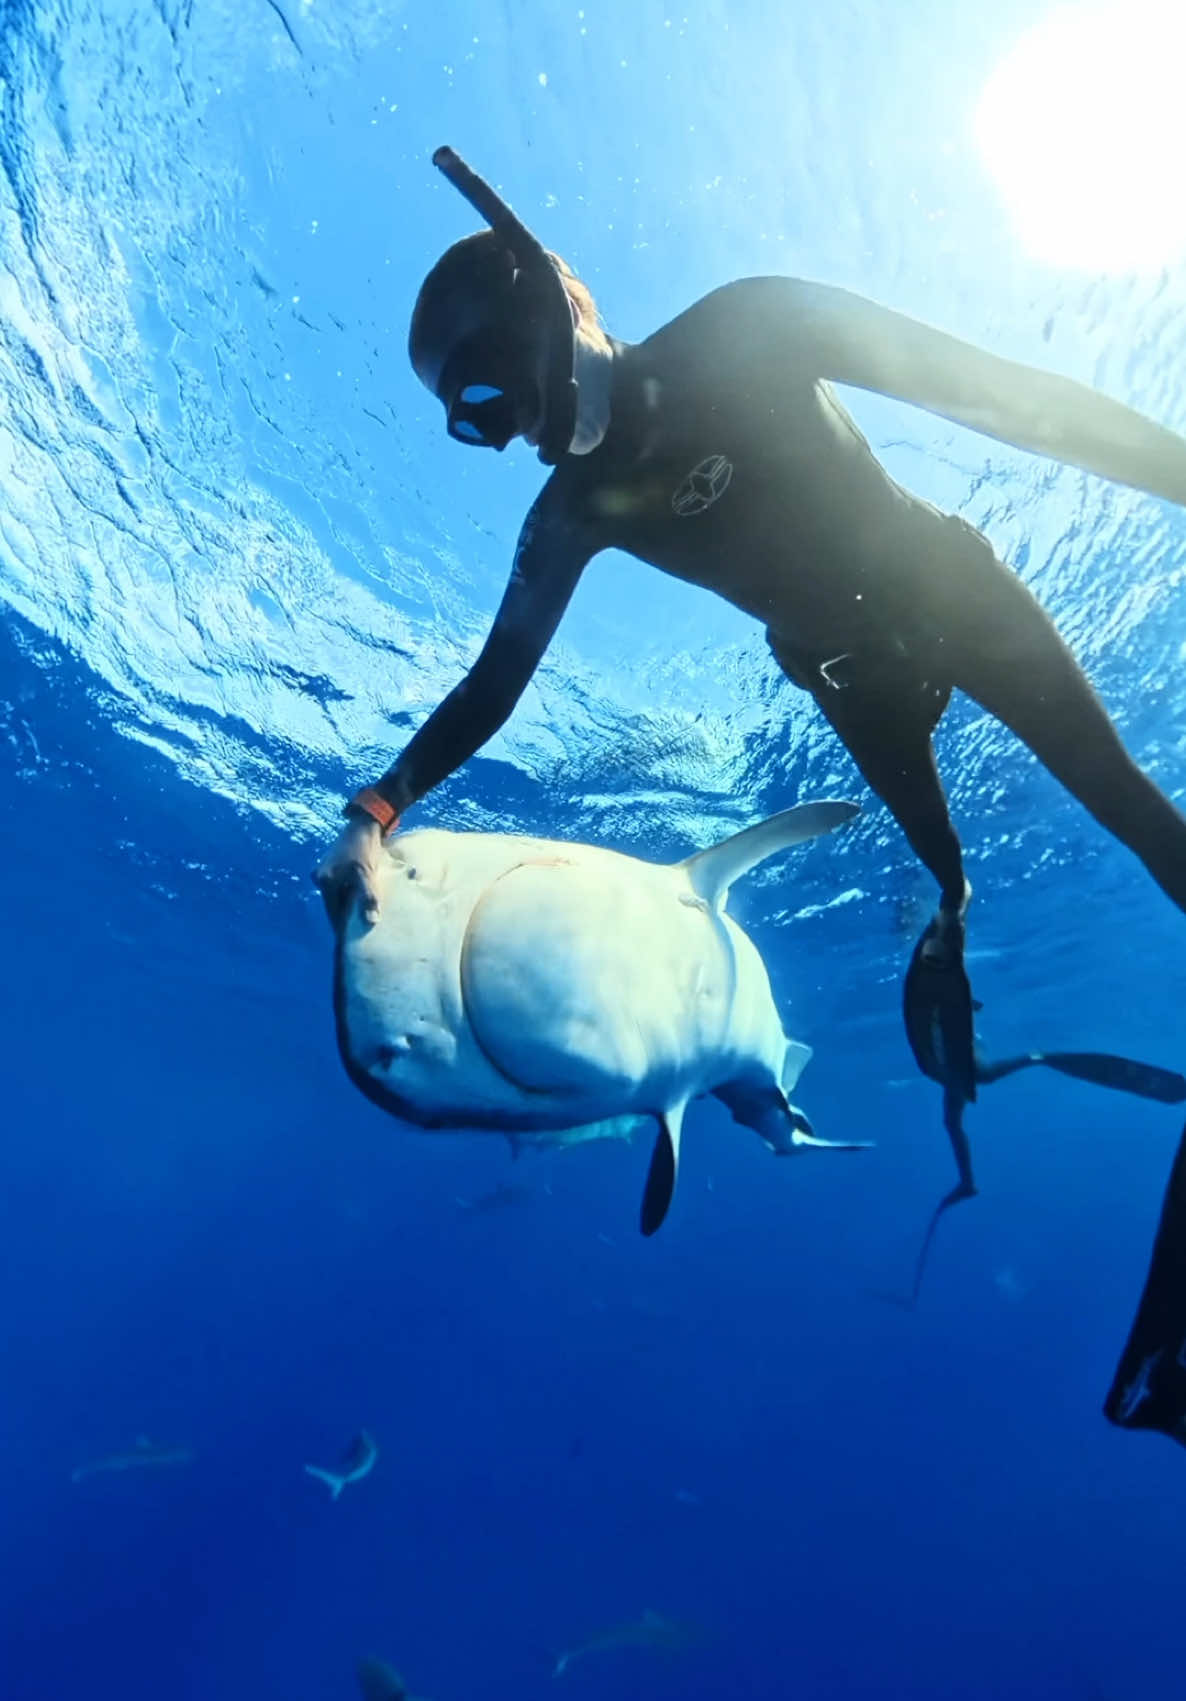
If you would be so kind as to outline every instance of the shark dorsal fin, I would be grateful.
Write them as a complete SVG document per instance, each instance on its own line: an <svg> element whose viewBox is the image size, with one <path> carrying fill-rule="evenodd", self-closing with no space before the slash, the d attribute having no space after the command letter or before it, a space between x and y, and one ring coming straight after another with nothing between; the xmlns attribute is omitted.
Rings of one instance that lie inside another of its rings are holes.
<svg viewBox="0 0 1186 1701"><path fill-rule="evenodd" d="M859 805L845 800L825 800L789 808L713 846L693 854L679 865L685 870L696 894L715 909L723 904L732 883L762 861L785 849L835 830L859 813Z"/></svg>

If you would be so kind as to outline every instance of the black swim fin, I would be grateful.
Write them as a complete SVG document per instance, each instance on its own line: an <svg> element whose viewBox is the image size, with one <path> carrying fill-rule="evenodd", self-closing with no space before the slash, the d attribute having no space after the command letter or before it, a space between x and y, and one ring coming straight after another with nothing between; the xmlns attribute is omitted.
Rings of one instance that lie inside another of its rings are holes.
<svg viewBox="0 0 1186 1701"><path fill-rule="evenodd" d="M1186 1102L1186 1075L1110 1054L1091 1052L1035 1052L991 1064L977 1058L976 1077L979 1084L989 1084L1027 1067L1041 1065L1081 1080L1166 1104Z"/></svg>
<svg viewBox="0 0 1186 1701"><path fill-rule="evenodd" d="M964 1106L975 1101L980 1069L975 1049L974 1012L981 1007L973 998L963 959L963 924L947 919L948 939L938 940L943 918L935 916L917 942L904 980L903 1013L908 1042L920 1071L943 1088L943 1122L951 1143L959 1178L956 1187L940 1201L931 1218L918 1259L909 1305L916 1303L935 1233L945 1212L960 1201L975 1196L977 1190L973 1172L970 1146L962 1121Z"/></svg>
<svg viewBox="0 0 1186 1701"><path fill-rule="evenodd" d="M974 1052L974 1076L978 1085L990 1084L1029 1067L1044 1066L1083 1081L1161 1103L1172 1104L1186 1102L1186 1075L1112 1054L1089 1052L1033 1052L990 1064ZM907 1305L911 1309L917 1302L939 1222L950 1207L978 1193L972 1168L970 1145L961 1119L966 1100L948 1087L944 1094L944 1125L951 1142L959 1177L956 1187L939 1202L928 1224L916 1264L915 1277Z"/></svg>
<svg viewBox="0 0 1186 1701"><path fill-rule="evenodd" d="M977 1081L973 1021L974 1003L963 960L963 924L947 920L950 939L940 942L941 918L934 917L917 942L904 980L903 1013L908 1042L920 1072L966 1102L975 1102Z"/></svg>
<svg viewBox="0 0 1186 1701"><path fill-rule="evenodd" d="M1184 1130L1170 1174L1145 1285L1134 1322L1103 1407L1104 1415L1117 1427L1156 1430L1186 1446L1186 1134Z"/></svg>
<svg viewBox="0 0 1186 1701"><path fill-rule="evenodd" d="M887 1294L881 1296L910 1310L914 1309L918 1300L933 1244L940 1222L947 1211L960 1202L976 1197L978 1191L972 1169L970 1145L962 1123L963 1100L948 1090L944 1092L944 1125L950 1138L959 1176L956 1186L938 1202L927 1225L917 1258L913 1283L907 1300L898 1300Z"/></svg>

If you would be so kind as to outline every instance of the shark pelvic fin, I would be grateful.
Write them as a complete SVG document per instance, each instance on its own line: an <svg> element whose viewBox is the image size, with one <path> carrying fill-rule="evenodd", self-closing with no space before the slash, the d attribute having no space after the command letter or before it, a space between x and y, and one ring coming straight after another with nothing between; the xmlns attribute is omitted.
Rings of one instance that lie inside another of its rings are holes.
<svg viewBox="0 0 1186 1701"><path fill-rule="evenodd" d="M860 812L860 805L844 800L825 800L789 808L713 846L695 853L681 863L697 895L715 909L723 904L732 883L762 861L786 849L835 830Z"/></svg>
<svg viewBox="0 0 1186 1701"><path fill-rule="evenodd" d="M803 1072L813 1055L813 1049L807 1044L787 1039L781 1075L781 1084L783 1092L789 1096L794 1090Z"/></svg>
<svg viewBox="0 0 1186 1701"><path fill-rule="evenodd" d="M680 1103L660 1117L660 1127L653 1151L643 1196L640 1217L640 1229L644 1236L653 1235L662 1224L670 1206L677 1179L682 1124L685 1106Z"/></svg>

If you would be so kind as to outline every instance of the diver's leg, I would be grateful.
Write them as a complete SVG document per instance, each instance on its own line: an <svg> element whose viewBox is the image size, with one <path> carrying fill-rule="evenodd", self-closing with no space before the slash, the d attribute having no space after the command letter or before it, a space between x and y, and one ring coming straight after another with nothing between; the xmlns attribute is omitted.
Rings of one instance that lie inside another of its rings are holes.
<svg viewBox="0 0 1186 1701"><path fill-rule="evenodd" d="M920 1071L945 1088L945 1117L964 1182L972 1189L970 1161L962 1151L961 1107L977 1097L973 1001L964 963L964 915L972 891L963 871L962 855L935 760L931 734L948 701L949 687L923 683L912 668L902 667L863 682L858 677L841 689L813 688L813 696L845 744L865 779L893 814L917 856L936 878L940 888L939 908L914 949L903 987L903 1014L908 1042Z"/></svg>
<svg viewBox="0 0 1186 1701"><path fill-rule="evenodd" d="M939 884L941 912L961 918L969 896L960 847L934 757L931 735L947 704L951 687L925 684L912 672L895 673L892 678L879 671L875 681L864 682L858 675L835 687L822 677L807 688L843 742L867 783L892 813L914 851Z"/></svg>
<svg viewBox="0 0 1186 1701"><path fill-rule="evenodd" d="M948 681L928 682L908 657L812 668L770 633L771 649L788 677L811 694L844 743L868 784L894 815L914 851L939 884L941 905L915 949L904 986L904 1016L908 1040L919 1069L953 1094L953 1118L958 1121L958 1106L976 1097L972 997L963 963L965 913L971 890L965 878L961 852L934 757L931 735L950 698Z"/></svg>
<svg viewBox="0 0 1186 1701"><path fill-rule="evenodd" d="M1040 604L1010 569L994 559L991 568L982 570L974 601L975 621L952 643L954 680L963 690L1011 729L1102 826L1133 851L1177 906L1186 912L1186 819L1132 759L1094 689Z"/></svg>

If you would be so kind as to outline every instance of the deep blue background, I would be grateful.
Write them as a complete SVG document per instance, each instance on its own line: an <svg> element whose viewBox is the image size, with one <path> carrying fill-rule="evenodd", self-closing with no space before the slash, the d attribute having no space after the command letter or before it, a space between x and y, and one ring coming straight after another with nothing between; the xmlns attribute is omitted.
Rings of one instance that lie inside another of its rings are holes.
<svg viewBox="0 0 1186 1701"><path fill-rule="evenodd" d="M929 894L881 813L739 886L733 904L765 952L790 1031L817 1047L800 1095L822 1132L876 1137L869 1157L773 1164L758 1141L702 1106L689 1126L679 1199L662 1235L643 1244L634 1228L647 1151L614 1146L512 1160L500 1139L421 1137L384 1118L349 1088L332 1047L327 933L308 876L343 793L397 748L480 642L539 470L530 454L470 458L450 444L404 366L405 319L419 275L468 220L425 163L434 142L456 141L595 282L614 330L638 336L725 277L768 268L829 278L1105 387L1179 427L1186 291L1179 273L1109 281L1042 270L1015 245L967 134L982 74L1032 8L960 20L922 0L891 26L876 5L729 10L615 7L592 18L523 7L295 9L110 5L9 5L3 39L0 581L3 1157L0 1161L0 1698L93 1695L137 1701L347 1700L358 1653L383 1653L434 1701L596 1696L1132 1699L1178 1688L1186 1460L1167 1440L1112 1431L1098 1412L1135 1305L1178 1128L1174 1114L1035 1073L994 1087L971 1118L983 1195L945 1222L920 1309L900 1309L921 1227L951 1172L935 1091L915 1076L898 1023L898 981ZM669 858L810 793L861 792L851 768L731 612L618 560L597 564L514 727L419 812L419 820L578 835ZM1181 1065L1186 922L1011 741L959 704L940 742L976 884L971 963L990 1050L1091 1045ZM855 409L898 476L985 526L1053 606L1144 761L1181 792L1184 519L1175 512L859 397ZM554 1686L557 1651L650 1606L698 1633L686 1652L591 1654ZM142 1434L195 1449L192 1466L70 1480L70 1471ZM333 1505L301 1464L330 1462L364 1424L382 1449L375 1475ZM461 1208L502 1181L524 1190L504 1211Z"/></svg>

